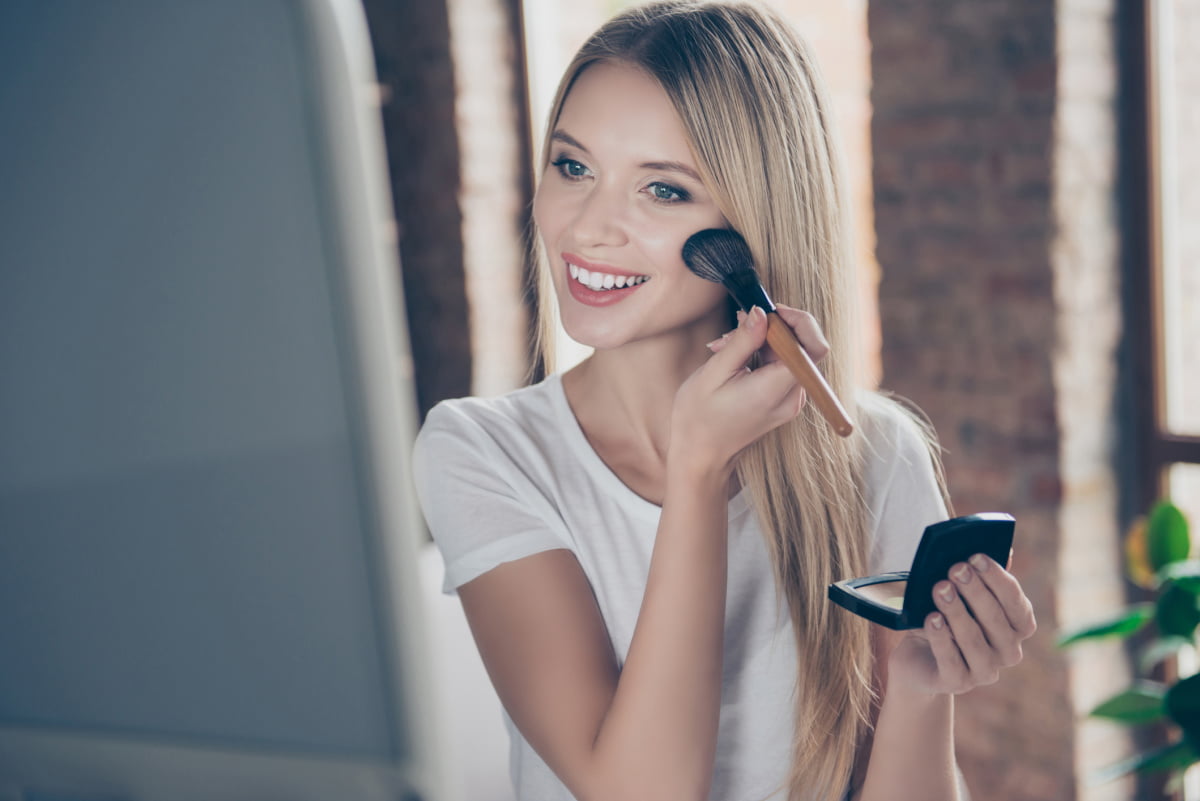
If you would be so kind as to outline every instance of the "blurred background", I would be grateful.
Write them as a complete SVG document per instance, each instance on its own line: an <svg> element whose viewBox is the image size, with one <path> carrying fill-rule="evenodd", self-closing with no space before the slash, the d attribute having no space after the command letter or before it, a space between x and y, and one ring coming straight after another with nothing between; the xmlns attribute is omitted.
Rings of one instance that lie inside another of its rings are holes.
<svg viewBox="0 0 1200 801"><path fill-rule="evenodd" d="M1124 577L1123 535L1155 500L1168 497L1200 523L1200 61L1191 45L1200 37L1200 0L771 0L813 46L832 92L854 203L862 314L860 361L870 382L917 402L939 430L956 512L1006 511L1018 519L1014 564L1041 622L1022 664L958 702L958 756L975 801L1041 801L1200 798L1155 778L1094 784L1095 771L1169 735L1155 730L1133 741L1125 729L1087 718L1087 712L1138 676L1134 655L1120 643L1098 642L1060 651L1057 635L1145 596ZM297 175L305 142L222 137L234 121L251 130L305 85L267 72L257 58L277 43L282 64L296 65L276 25L245 26L211 15L211 34L240 52L148 42L96 23L106 8L130 12L133 0L20 0L69 35L78 55L36 56L36 31L0 31L0 233L0 270L15 276L26 249L3 246L33 224L85 219L115 271L126 253L143 254L142 213L174 224L191 212L162 200L180 189L184 162L225 163L238 146L244 172L266 175L263 193L225 203L224 183L183 186L199 213L225 220L246 238L219 243L229 271L207 276L200 255L185 276L154 283L158 263L148 261L140 282L152 323L208 315L236 294L244 313L235 327L204 317L247 381L267 369L285 377L278 385L323 407L345 363L331 357L320 381L274 310L287 299L291 265L317 259L323 196L281 226L268 208L311 189ZM504 393L533 375L528 217L544 115L562 68L585 37L625 2L591 0L364 0L368 55L376 73L367 93L394 215L379 226L402 286L411 358L398 369L414 379L417 419L442 398ZM432 674L428 734L447 761L446 801L510 800L502 717L455 598L440 595L440 558L426 543L420 565ZM37 175L28 158L44 121L125 142L133 131L127 192L138 217L108 210L107 178L84 196L85 179L125 168L99 164L111 141L71 149L29 196L5 190ZM128 63L121 82L99 88L101 40L186 66L199 91ZM47 278L81 329L113 287L99 269L86 280ZM0 666L0 723L21 717L20 681L35 682L37 665L8 650ZM107 129L111 108L87 106L100 88L119 100L138 91L157 126ZM19 623L21 597L9 584L0 645L56 638L51 622ZM197 386L196 406L225 398L159 342L143 350ZM245 437L262 436L261 419L308 434L309 420L279 415L265 398ZM0 530L0 577L21 578L16 532ZM166 242L150 256L186 267L205 242ZM352 595L362 578L348 568L343 583L359 622L374 614L376 601ZM144 415L109 398L121 425L155 438ZM321 526L310 524L313 550L296 562L321 579ZM204 119L210 99L237 96L237 119ZM34 316L15 293L0 297L0 321ZM295 317L316 318L327 290L308 287ZM27 344L0 341L0 367L22 366ZM0 418L0 450L18 453L19 424ZM253 287L237 272L241 258L270 267ZM16 490L0 486L0 522L14 520ZM246 253L270 228L282 249ZM96 385L117 386L110 365L95 360ZM238 348L272 328L272 351ZM269 542L254 556L265 571L278 562ZM276 599L285 618L312 596ZM0 374L0 409L18 395ZM186 577L195 563L162 547ZM46 366L47 387L75 386ZM136 352L138 327L130 324L121 345ZM40 73L54 74L53 92L35 91ZM269 2L224 0L229 13ZM249 623L243 645L267 650ZM247 569L241 589L254 596L258 575ZM146 7L185 10L191 2L175 0ZM174 333L186 353L194 343L183 327ZM564 340L566 365L584 353ZM207 606L214 587L189 588ZM339 637L344 627L334 620L321 637ZM163 12L182 31L188 15ZM65 113L68 103L84 108L79 121ZM193 430L200 451L215 441ZM324 663L307 671L320 686ZM91 581L81 556L77 581ZM71 23L83 8L93 23Z"/></svg>
<svg viewBox="0 0 1200 801"><path fill-rule="evenodd" d="M834 97L855 204L864 325L862 361L874 381L915 401L930 415L941 437L957 512L1008 510L1019 520L1013 569L1034 601L1041 627L1019 667L959 702L958 753L975 798L985 801L1157 798L1169 795L1160 782L1127 780L1092 787L1088 776L1131 751L1123 729L1084 718L1093 705L1127 685L1134 671L1122 646L1099 644L1058 651L1057 632L1119 608L1139 592L1123 579L1121 541L1128 523L1165 495L1200 521L1200 148L1200 59L1191 45L1200 33L1200 1L1179 0L774 0L815 48ZM546 108L562 67L582 39L623 2L532 0L436 0L420 3L366 0L381 81L399 236L422 410L446 396L501 393L522 383L530 366L528 268L523 249L533 168Z"/></svg>

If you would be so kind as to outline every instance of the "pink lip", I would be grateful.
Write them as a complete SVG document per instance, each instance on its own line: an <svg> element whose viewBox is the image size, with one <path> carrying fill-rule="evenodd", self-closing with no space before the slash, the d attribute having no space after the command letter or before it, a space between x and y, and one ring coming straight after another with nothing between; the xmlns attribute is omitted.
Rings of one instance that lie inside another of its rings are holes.
<svg viewBox="0 0 1200 801"><path fill-rule="evenodd" d="M588 270L590 272L597 271L602 273L616 275L633 276L635 277L642 274L632 272L611 266L606 264L590 262L577 255L572 253L565 252L561 254L561 258L566 262Z"/></svg>
<svg viewBox="0 0 1200 801"><path fill-rule="evenodd" d="M647 282L628 287L603 290L592 290L570 276L569 267L565 267L565 277L569 293L576 301L588 306L597 307L612 305L628 297ZM640 274L585 260L575 254L563 253L562 258L568 265L572 264L585 269L613 275L636 276Z"/></svg>

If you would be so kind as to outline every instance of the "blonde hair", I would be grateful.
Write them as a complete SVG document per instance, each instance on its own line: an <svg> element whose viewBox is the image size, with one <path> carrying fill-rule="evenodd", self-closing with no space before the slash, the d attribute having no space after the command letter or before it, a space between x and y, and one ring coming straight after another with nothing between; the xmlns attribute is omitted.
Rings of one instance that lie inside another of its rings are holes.
<svg viewBox="0 0 1200 801"><path fill-rule="evenodd" d="M853 266L845 193L828 100L808 48L788 25L766 9L743 3L662 0L619 13L585 43L564 74L551 110L543 154L549 154L549 139L572 83L587 66L604 60L638 66L662 85L684 124L704 179L730 225L745 237L770 297L812 312L834 345L822 368L835 393L853 408L854 321L850 319ZM737 476L749 490L772 557L777 585L786 600L796 638L798 670L794 700L795 735L788 798L834 799L848 785L873 701L871 644L867 623L830 606L825 589L833 581L866 574L869 524L861 489L863 438L842 439L832 433L808 404L799 419L772 432L742 454ZM543 259L538 259L541 356L552 365L553 297Z"/></svg>

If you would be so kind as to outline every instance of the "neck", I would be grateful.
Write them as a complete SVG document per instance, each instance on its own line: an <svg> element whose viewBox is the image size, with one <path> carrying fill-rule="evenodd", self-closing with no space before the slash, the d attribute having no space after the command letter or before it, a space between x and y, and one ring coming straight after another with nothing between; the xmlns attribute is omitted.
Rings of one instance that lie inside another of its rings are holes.
<svg viewBox="0 0 1200 801"><path fill-rule="evenodd" d="M676 392L680 385L710 357L704 344L723 333L703 326L670 336L632 342L615 349L599 350L564 376L564 387L580 425L590 437L607 441L620 440L629 448L664 461L670 434L670 418Z"/></svg>

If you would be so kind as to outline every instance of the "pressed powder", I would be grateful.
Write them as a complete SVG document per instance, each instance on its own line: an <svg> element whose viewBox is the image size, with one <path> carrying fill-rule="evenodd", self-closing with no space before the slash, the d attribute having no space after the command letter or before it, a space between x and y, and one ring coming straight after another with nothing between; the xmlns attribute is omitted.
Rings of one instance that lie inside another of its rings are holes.
<svg viewBox="0 0 1200 801"><path fill-rule="evenodd" d="M840 581L829 585L828 596L832 601L854 613L886 627L898 630L922 627L927 616L936 609L932 596L934 584L947 578L950 568L976 554L985 554L1002 567L1007 564L1012 545L1015 523L1011 516L1003 513L984 513L951 519L925 527L910 570Z"/></svg>

